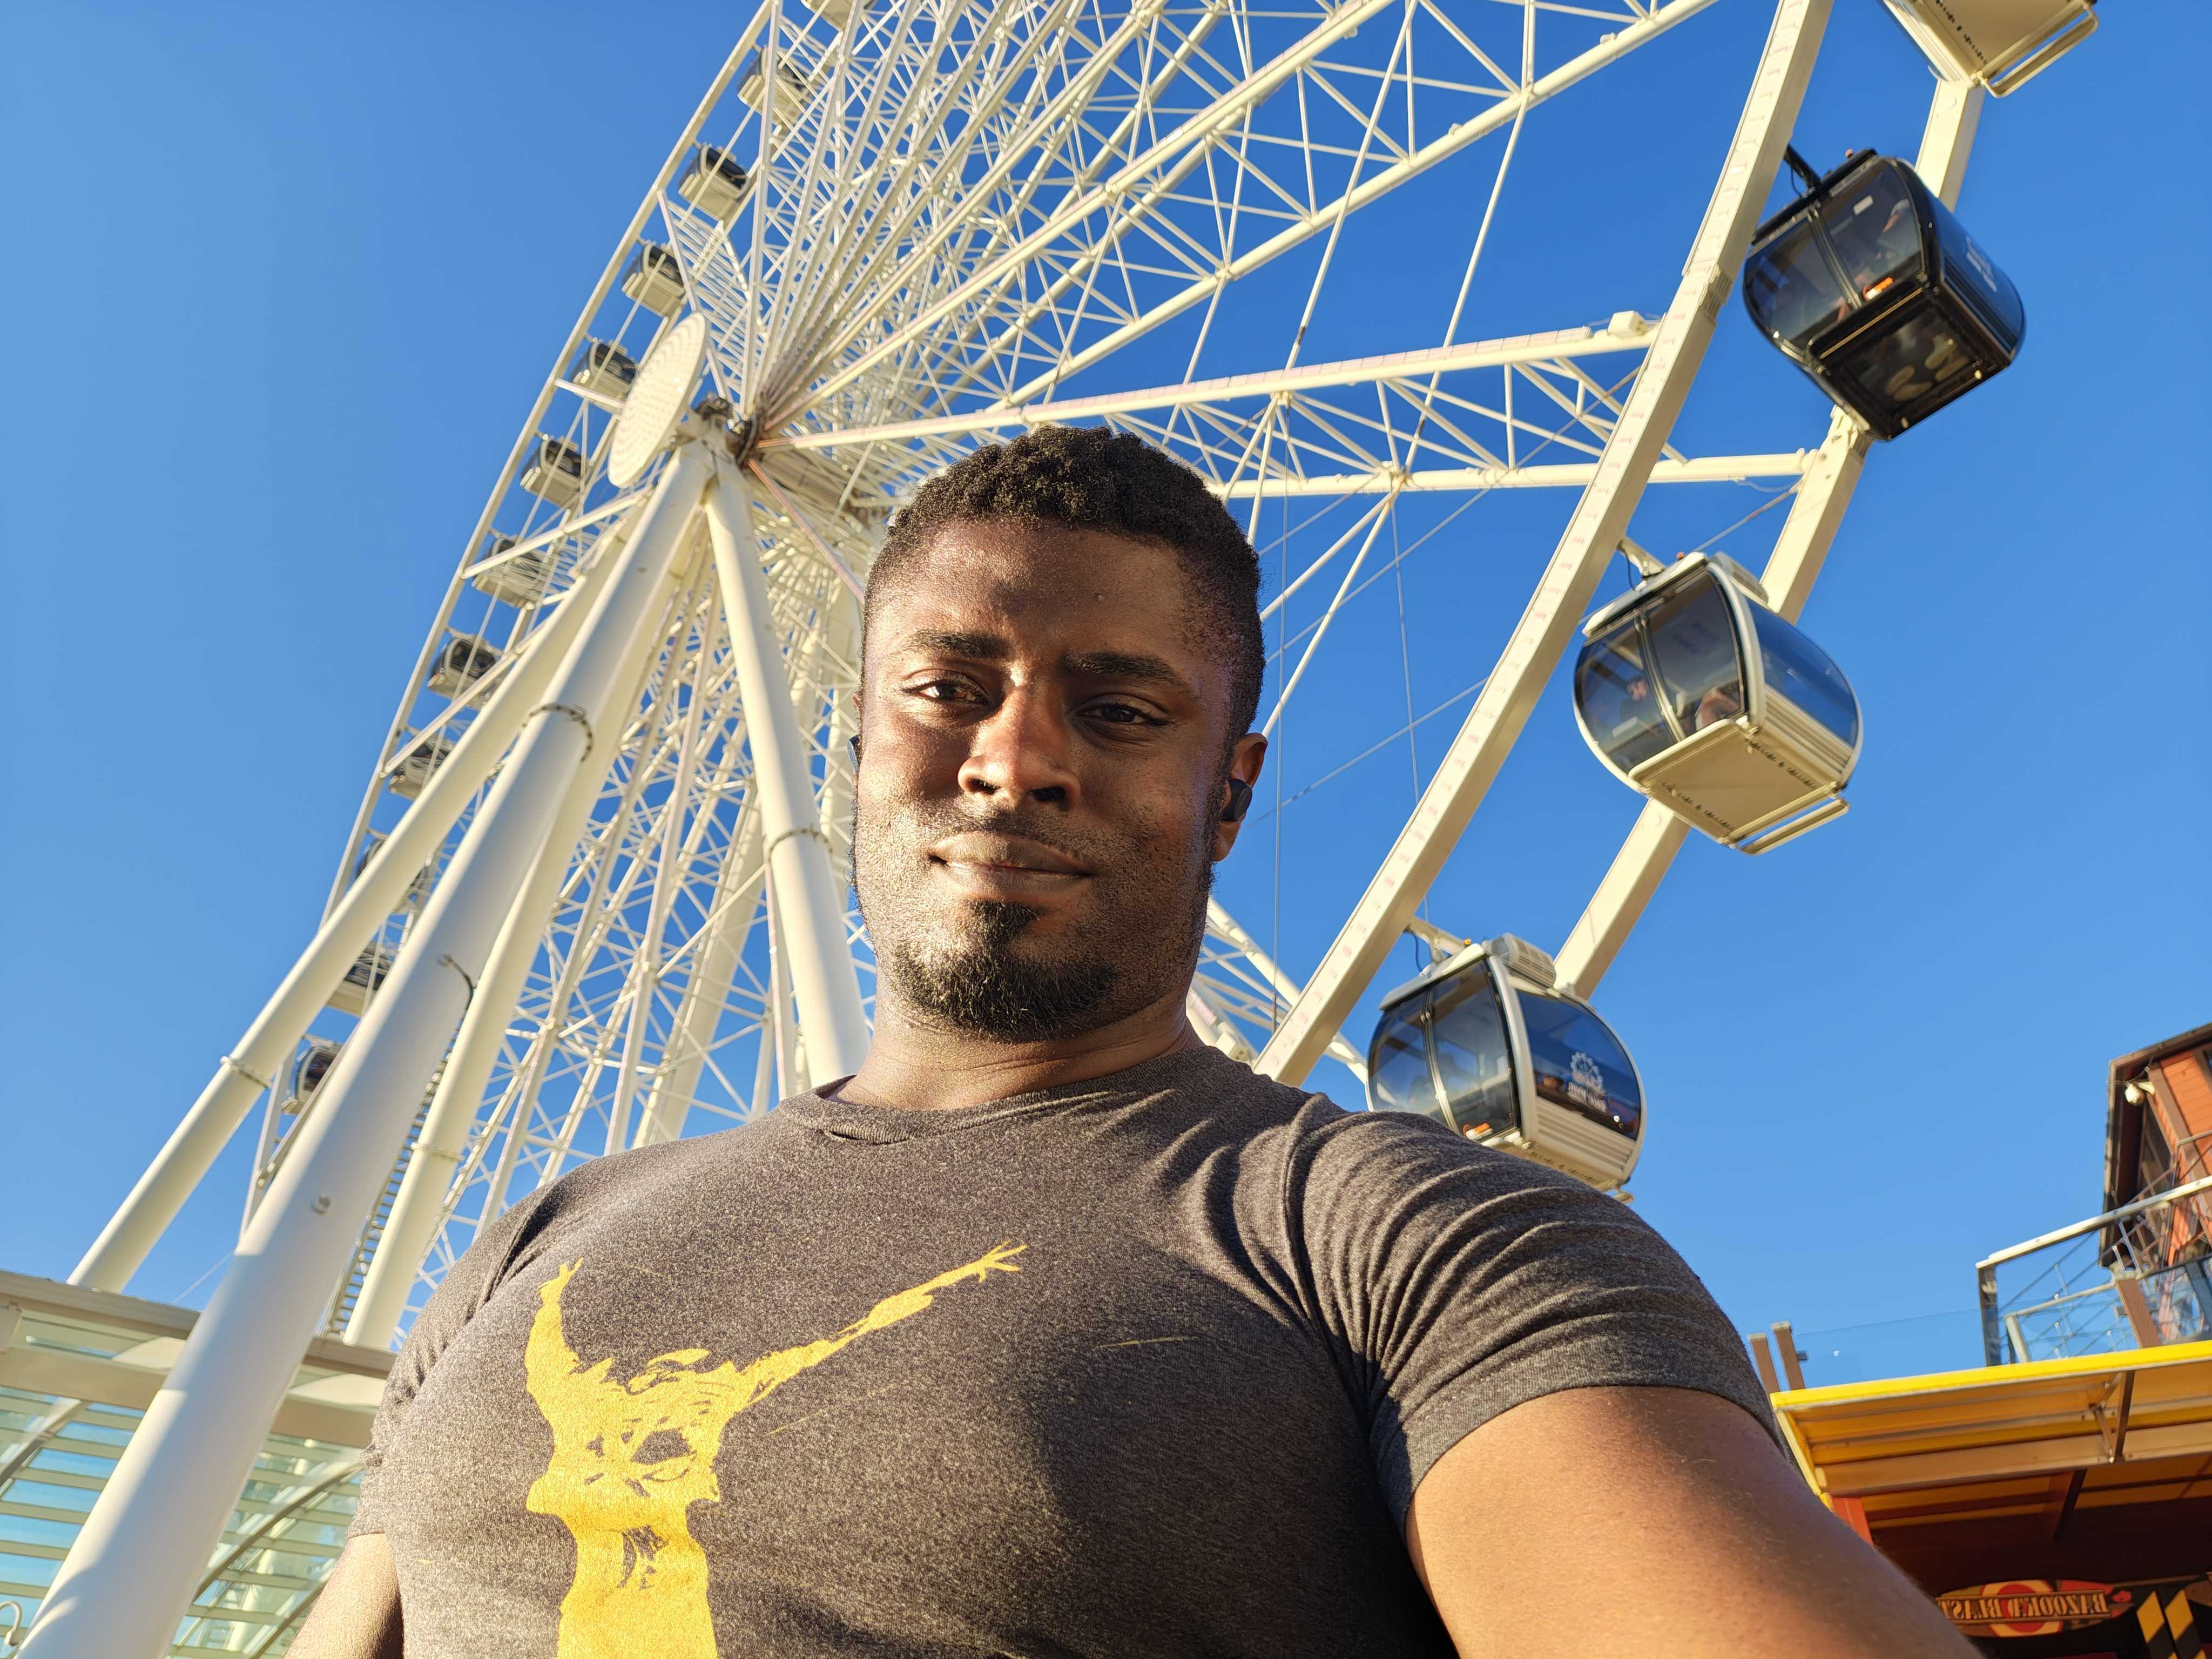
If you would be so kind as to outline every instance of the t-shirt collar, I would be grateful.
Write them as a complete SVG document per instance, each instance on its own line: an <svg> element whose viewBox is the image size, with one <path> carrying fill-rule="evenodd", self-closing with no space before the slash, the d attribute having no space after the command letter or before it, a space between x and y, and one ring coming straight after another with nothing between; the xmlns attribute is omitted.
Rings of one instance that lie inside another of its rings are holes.
<svg viewBox="0 0 2212 1659"><path fill-rule="evenodd" d="M871 1144L889 1144L951 1133L1011 1118L1058 1109L1123 1106L1147 1096L1183 1088L1223 1066L1237 1064L1211 1047L1173 1051L1094 1079L1019 1093L969 1107L919 1110L873 1107L845 1101L834 1093L850 1078L836 1079L819 1090L790 1098L776 1108L776 1116L816 1129L835 1139Z"/></svg>

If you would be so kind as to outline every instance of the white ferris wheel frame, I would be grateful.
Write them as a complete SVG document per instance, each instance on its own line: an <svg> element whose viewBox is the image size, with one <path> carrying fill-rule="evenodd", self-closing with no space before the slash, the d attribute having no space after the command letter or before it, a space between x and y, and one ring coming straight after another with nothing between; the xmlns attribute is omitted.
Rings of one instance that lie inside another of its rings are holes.
<svg viewBox="0 0 2212 1659"><path fill-rule="evenodd" d="M1796 495L1764 580L1785 617L1801 612L1868 453L1865 430L1839 410L1817 450L1690 457L1668 441L1780 161L1831 0L1783 0L1676 295L1662 316L1462 343L1383 356L1307 365L1298 349L1348 216L1488 136L1505 134L1500 185L1528 112L1711 3L1523 4L1521 64L1501 68L1430 0L1349 0L1262 61L1235 0L1208 0L1182 15L1145 0L1074 55L1075 0L979 0L961 74L899 74L923 0L830 27L793 7L756 11L655 179L562 349L475 526L409 683L315 937L72 1276L73 1285L118 1291L264 1091L356 960L389 935L392 965L334 1068L283 1141L228 1273L69 1553L31 1644L40 1659L166 1645L311 1333L342 1315L348 1341L388 1345L466 1188L489 1219L523 1172L550 1175L592 1148L529 1118L558 1047L549 1034L605 960L621 964L593 1017L606 1151L682 1133L757 921L771 943L753 998L759 1057L753 1086L851 1069L867 1040L851 917L839 892L860 583L895 492L980 438L1054 422L1109 420L1169 445L1238 504L1312 498L1370 502L1273 604L1328 570L1339 586L1283 677L1271 728L1346 599L1390 508L1402 495L1565 487L1582 492L1550 565L1417 809L1313 975L1298 984L1218 904L1190 1012L1212 1041L1294 1082L1328 1051L1360 1064L1339 1030L1479 806L1650 483L1784 478ZM484 552L522 468L562 408L589 470L620 402L567 377L657 214L684 274L684 313L708 319L707 388L726 400L738 439L699 412L637 486L613 492L586 477L574 500ZM1198 313L1194 368L1224 290L1316 237L1324 249L1288 359L1274 369L1062 398L1058 389L1167 323ZM1681 821L1648 805L1558 958L1561 980L1590 995L1682 842ZM538 559L553 572L542 599L519 608L493 669L425 720L419 692L470 589L499 566ZM1256 112L1285 95L1332 99L1362 125L1342 179L1295 190L1255 162ZM749 208L726 222L680 210L681 174L757 48ZM885 163L880 193L837 212L834 149L957 108L958 136ZM1412 64L1417 21L1491 74L1480 114L1420 130L1413 86L1471 93ZM1946 202L1955 200L1984 88L1939 79L1919 170ZM1068 135L1094 115L1115 120L1050 203L1005 131ZM1618 21L1620 27L1538 73L1539 13ZM418 745L450 741L404 812L380 828L387 786ZM1395 16L1388 63L1361 76L1324 55ZM1175 218L1201 177L1225 228L1210 246ZM1164 122L1161 100L1205 66L1224 70L1202 106ZM648 922L623 939L616 890L635 887ZM537 1045L517 1054L509 1026L538 998ZM1584 365L1634 354L1626 392ZM1006 210L981 227L946 206L989 198ZM1224 24L1247 51L1224 65L1206 44ZM1493 185L1468 267L1471 277L1498 199ZM1117 68L1136 90L1119 104L1100 94ZM1274 228L1241 242L1240 214ZM486 1116L504 1076L509 1116ZM1406 132L1383 118L1402 90ZM959 175L933 195L930 166ZM871 283L887 260L910 278Z"/></svg>

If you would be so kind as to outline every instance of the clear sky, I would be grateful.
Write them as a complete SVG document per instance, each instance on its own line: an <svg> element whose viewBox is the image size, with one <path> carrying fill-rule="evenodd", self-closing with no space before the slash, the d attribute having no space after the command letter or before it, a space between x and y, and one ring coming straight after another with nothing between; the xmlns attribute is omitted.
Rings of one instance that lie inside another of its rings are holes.
<svg viewBox="0 0 2212 1659"><path fill-rule="evenodd" d="M740 18L736 9L664 11L643 31L582 5L139 8L88 3L11 11L3 40L8 391L0 406L17 495L6 537L8 769L0 1267L64 1275L307 938L392 705L472 516L574 313ZM2206 576L2202 69L2212 41L2203 9L2110 0L2100 33L2039 82L1988 109L1960 211L2024 294L2031 331L2018 367L1875 457L1805 622L1858 685L1869 732L1848 819L1757 861L1692 840L1603 988L1600 1006L1635 1050L1653 1105L1638 1204L1689 1256L1743 1328L1787 1316L1806 1331L1968 1308L1975 1257L2096 1209L2106 1060L2211 1017L2212 580ZM1756 0L1718 5L1532 118L1463 336L1498 335L1665 307L1765 27ZM1527 495L1481 507L1404 563L1410 672L1402 673L1395 583L1379 583L1293 706L1278 754L1290 795L1402 725L1486 671L1570 505ZM1577 738L1559 678L1433 896L1429 914L1459 933L1517 933L1556 947L1637 812ZM1460 706L1302 798L1256 830L1223 878L1224 898L1300 975L1316 961L1456 725ZM1305 359L1434 345L1489 174L1439 174L1353 222ZM1854 145L1912 153L1928 73L1875 0L1840 0L1797 141L1825 165ZM1819 441L1826 404L1754 337L1733 299L1676 438L1692 453L1788 450ZM250 1135L242 1136L132 1285L142 1295L199 1304L238 1224ZM1275 366L1310 262L1264 285L1206 360L1210 374ZM1702 543L1764 499L1724 487L1647 496L1635 534L1662 551ZM1973 1364L1955 1322L1936 1322L1910 1360ZM1781 513L1718 543L1757 566Z"/></svg>

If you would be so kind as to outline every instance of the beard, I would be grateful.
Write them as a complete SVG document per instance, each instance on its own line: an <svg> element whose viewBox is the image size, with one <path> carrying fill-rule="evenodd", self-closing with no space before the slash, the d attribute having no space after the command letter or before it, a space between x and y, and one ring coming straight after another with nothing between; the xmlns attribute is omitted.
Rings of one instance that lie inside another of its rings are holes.
<svg viewBox="0 0 2212 1659"><path fill-rule="evenodd" d="M856 800L852 842L853 881L876 954L879 977L924 1021L995 1042L1030 1043L1082 1036L1128 1016L1187 982L1202 933L1213 872L1206 840L1173 852L1155 837L1091 838L1077 845L1051 815L1032 811L974 813L909 808L862 819ZM1036 840L1070 855L1092 872L1090 914L1058 933L1032 933L1044 911L1017 902L947 896L928 872L927 848L950 833L983 829Z"/></svg>

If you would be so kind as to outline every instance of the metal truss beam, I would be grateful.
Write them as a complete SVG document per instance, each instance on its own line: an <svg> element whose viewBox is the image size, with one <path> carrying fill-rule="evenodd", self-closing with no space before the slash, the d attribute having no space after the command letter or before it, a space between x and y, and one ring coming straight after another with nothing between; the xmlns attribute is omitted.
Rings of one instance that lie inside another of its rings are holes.
<svg viewBox="0 0 2212 1659"><path fill-rule="evenodd" d="M1168 410L1254 397L1272 397L1370 382L1404 381L1466 370L1645 349L1656 330L1639 318L1614 331L1584 326L1264 372L1253 373L1080 398L1032 402L954 415L824 432L798 432L763 438L759 451L841 448L1065 423L1139 411Z"/></svg>

